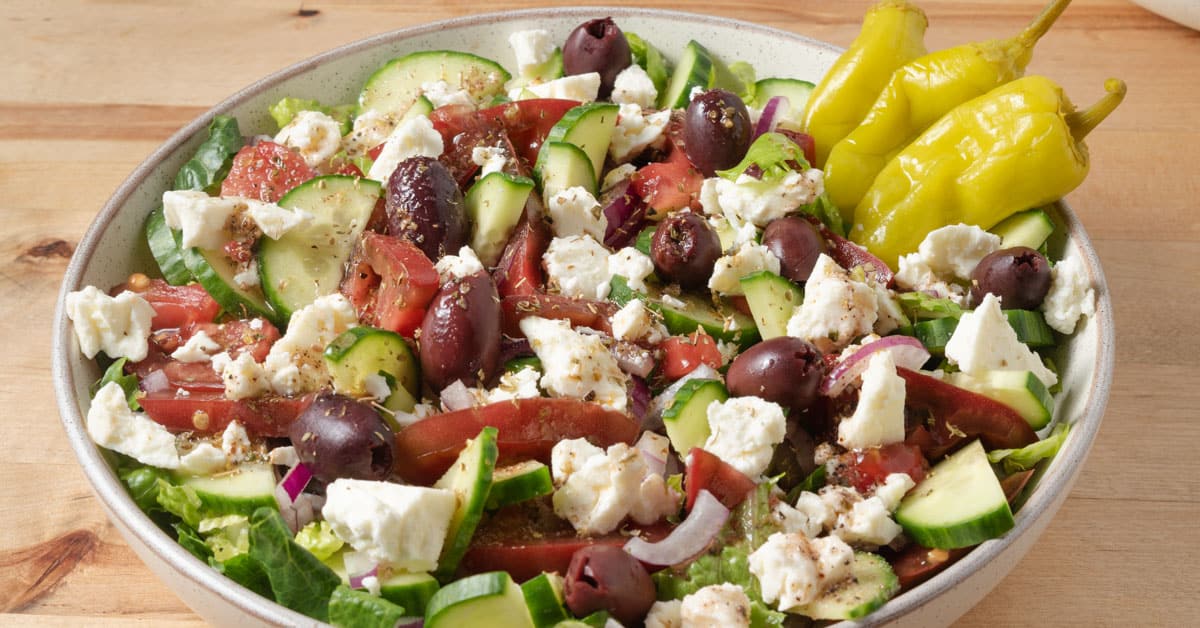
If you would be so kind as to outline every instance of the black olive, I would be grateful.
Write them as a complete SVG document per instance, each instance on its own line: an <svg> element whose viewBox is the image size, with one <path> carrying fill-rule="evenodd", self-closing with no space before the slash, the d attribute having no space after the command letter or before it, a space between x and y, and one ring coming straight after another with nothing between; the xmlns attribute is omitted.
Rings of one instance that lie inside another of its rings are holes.
<svg viewBox="0 0 1200 628"><path fill-rule="evenodd" d="M1044 256L1035 250L1027 247L1015 247L996 251L983 258L973 271L971 277L972 284L970 295L973 306L977 306L989 292L1001 298L1002 308L1035 310L1040 306L1050 288L1051 274L1048 262Z"/></svg>
<svg viewBox="0 0 1200 628"><path fill-rule="evenodd" d="M751 143L753 130L746 106L737 95L722 89L713 89L696 96L688 106L684 120L683 133L685 153L693 165L707 177L713 177L716 171L730 168L738 164L744 157Z"/></svg>
<svg viewBox="0 0 1200 628"><path fill-rule="evenodd" d="M617 75L632 64L631 52L627 39L611 18L591 20L577 27L569 34L562 49L564 74L575 75L596 72L600 74L601 84L598 97L604 99L610 94Z"/></svg>
<svg viewBox="0 0 1200 628"><path fill-rule="evenodd" d="M774 220L767 225L762 236L762 242L781 262L781 275L795 282L806 282L820 255L829 253L828 244L815 226L803 217L789 216Z"/></svg>
<svg viewBox="0 0 1200 628"><path fill-rule="evenodd" d="M787 336L781 336L760 342L737 356L729 366L726 376L728 391L735 396L755 396L778 404L795 412L809 408L817 399L819 386L826 369L822 353L815 347L803 339Z"/></svg>
<svg viewBox="0 0 1200 628"><path fill-rule="evenodd" d="M721 255L721 245L718 236L703 217L688 211L678 211L671 214L660 222L654 233L651 244L651 257L658 272L664 277L685 287L702 287L707 285L716 261Z"/></svg>
<svg viewBox="0 0 1200 628"><path fill-rule="evenodd" d="M567 606L577 616L585 616L603 609L625 625L639 625L656 599L656 590L648 573L639 561L620 548L609 545L591 545L578 550L573 554L564 583L564 595Z"/></svg>
<svg viewBox="0 0 1200 628"><path fill-rule="evenodd" d="M308 465L318 479L327 483L339 478L382 480L390 476L395 456L395 437L389 426L370 405L339 394L322 393L305 409L289 427L288 435L301 461Z"/></svg>

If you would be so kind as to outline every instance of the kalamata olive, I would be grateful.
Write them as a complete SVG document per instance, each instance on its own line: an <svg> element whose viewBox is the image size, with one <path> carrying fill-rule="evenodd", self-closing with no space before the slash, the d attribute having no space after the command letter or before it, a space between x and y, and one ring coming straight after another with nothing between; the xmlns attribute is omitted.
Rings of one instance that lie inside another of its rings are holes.
<svg viewBox="0 0 1200 628"><path fill-rule="evenodd" d="M458 379L468 386L486 383L498 372L501 342L501 312L497 290L490 276L482 271L461 279L450 281L441 288L427 309L420 331L419 344L420 361L425 381L438 392Z"/></svg>
<svg viewBox="0 0 1200 628"><path fill-rule="evenodd" d="M789 216L774 220L767 225L762 236L762 242L781 262L781 275L795 282L803 282L807 280L820 255L829 253L829 248L824 238L813 224L803 218L795 216Z"/></svg>
<svg viewBox="0 0 1200 628"><path fill-rule="evenodd" d="M1000 297L1002 306L1006 309L1037 309L1045 298L1051 284L1051 274L1048 262L1042 254L1028 247L1015 247L996 251L984 257L972 272L971 303L976 306L988 292Z"/></svg>
<svg viewBox="0 0 1200 628"><path fill-rule="evenodd" d="M648 573L639 561L619 547L608 545L593 545L579 549L573 554L564 583L564 595L567 606L575 615L582 617L604 609L614 618L626 625L639 625L656 599L655 587Z"/></svg>
<svg viewBox="0 0 1200 628"><path fill-rule="evenodd" d="M738 164L745 155L751 143L753 128L746 106L737 95L722 89L713 89L696 96L688 106L684 120L683 135L685 153L693 165L708 178L714 176L715 171L730 168Z"/></svg>
<svg viewBox="0 0 1200 628"><path fill-rule="evenodd" d="M339 478L382 480L390 475L395 455L395 438L390 427L370 405L342 395L327 392L319 394L288 428L288 435L301 461L308 465L318 479L328 483Z"/></svg>
<svg viewBox="0 0 1200 628"><path fill-rule="evenodd" d="M462 194L450 171L436 159L418 156L401 161L388 180L385 208L388 235L405 237L415 244L434 262L447 253L456 254L468 240L470 231Z"/></svg>
<svg viewBox="0 0 1200 628"><path fill-rule="evenodd" d="M651 256L657 271L664 277L685 287L702 287L707 285L716 261L721 255L721 243L716 233L702 216L686 211L678 211L663 219L656 228L651 242Z"/></svg>
<svg viewBox="0 0 1200 628"><path fill-rule="evenodd" d="M819 350L806 341L795 337L781 336L760 342L737 356L729 366L726 376L727 388L733 396L757 396L795 411L807 408L816 400L818 387L825 372L825 363Z"/></svg>
<svg viewBox="0 0 1200 628"><path fill-rule="evenodd" d="M598 97L602 99L607 97L611 92L616 76L633 62L627 39L611 18L589 20L577 27L568 35L562 50L564 74L575 75L596 72L600 74L601 84Z"/></svg>

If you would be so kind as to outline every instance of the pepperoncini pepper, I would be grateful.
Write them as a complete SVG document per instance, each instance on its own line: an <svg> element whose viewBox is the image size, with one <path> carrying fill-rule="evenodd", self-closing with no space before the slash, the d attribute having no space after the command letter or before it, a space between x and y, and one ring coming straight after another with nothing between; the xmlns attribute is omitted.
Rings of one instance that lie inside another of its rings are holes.
<svg viewBox="0 0 1200 628"><path fill-rule="evenodd" d="M805 131L815 139L816 168L822 165L834 145L859 125L896 68L926 53L923 38L928 23L925 14L917 7L903 0L879 2L867 12L859 35L824 76L807 101L802 122Z"/></svg>
<svg viewBox="0 0 1200 628"><path fill-rule="evenodd" d="M893 157L932 124L955 107L981 95L1022 75L1031 58L1034 46L1066 8L1072 0L1053 0L1031 24L1016 37L968 44L935 52L911 61L896 70L859 126L832 147L824 166L826 190L834 204L846 213L856 207L876 176Z"/></svg>
<svg viewBox="0 0 1200 628"><path fill-rule="evenodd" d="M1029 76L1011 82L952 110L901 152L884 167L856 209L850 237L895 269L899 256L915 251L927 233L942 226L964 223L987 229L1015 212L1053 202L1078 187L1088 172L1088 152L1082 139L1120 104L1127 90L1124 82L1113 78L1105 82L1106 95L1092 107L1076 112L1059 85L1042 76Z"/></svg>

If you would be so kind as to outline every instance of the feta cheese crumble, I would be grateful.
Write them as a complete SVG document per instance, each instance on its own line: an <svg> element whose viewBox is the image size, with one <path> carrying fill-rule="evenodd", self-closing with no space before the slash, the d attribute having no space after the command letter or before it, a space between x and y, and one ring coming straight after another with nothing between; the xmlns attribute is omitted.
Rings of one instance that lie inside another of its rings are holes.
<svg viewBox="0 0 1200 628"><path fill-rule="evenodd" d="M430 571L435 568L457 503L454 493L449 490L403 485L390 482L344 479L337 479L326 487L327 500L321 512L336 535L357 550L395 569L413 572Z"/></svg>
<svg viewBox="0 0 1200 628"><path fill-rule="evenodd" d="M544 64L552 58L557 47L556 41L546 29L530 29L511 33L508 38L509 43L513 50L519 75L523 77L531 77Z"/></svg>
<svg viewBox="0 0 1200 628"><path fill-rule="evenodd" d="M623 307L614 314L611 320L611 325L614 338L631 342L645 341L650 344L657 344L667 337L669 333L665 326L655 318L651 311L647 309L641 299L632 299Z"/></svg>
<svg viewBox="0 0 1200 628"><path fill-rule="evenodd" d="M494 172L501 172L509 159L506 152L501 146L476 146L472 151L472 162L482 168L478 176L480 179Z"/></svg>
<svg viewBox="0 0 1200 628"><path fill-rule="evenodd" d="M213 250L222 248L233 236L232 230L233 222L243 214L250 219L258 230L271 239L279 239L289 231L310 221L313 217L305 211L282 208L274 203L239 197L211 197L202 191L190 190L168 191L163 194L164 219L168 226L181 232L181 246Z"/></svg>
<svg viewBox="0 0 1200 628"><path fill-rule="evenodd" d="M602 213L602 208L597 200L584 187L576 186L553 193L546 200L546 209L551 221L552 228L556 236L563 238L571 236L588 235L598 241L603 241L608 222Z"/></svg>
<svg viewBox="0 0 1200 628"><path fill-rule="evenodd" d="M146 465L166 469L177 469L180 465L180 459L176 446L176 437L164 427L149 418L145 413L132 411L129 407L124 390L115 382L109 382L96 393L87 414L87 432L97 445L129 456Z"/></svg>
<svg viewBox="0 0 1200 628"><path fill-rule="evenodd" d="M804 339L812 343L825 354L845 347L859 337L872 332L877 316L877 301L874 289L865 283L856 281L829 256L822 254L818 259L805 286L804 300L789 320L787 326L787 335Z"/></svg>
<svg viewBox="0 0 1200 628"><path fill-rule="evenodd" d="M773 533L765 543L749 556L749 569L759 582L763 599L766 603L777 603L778 609L786 611L812 602L833 585L849 577L853 560L853 550L843 541L836 537L824 537L812 540L800 533Z"/></svg>
<svg viewBox="0 0 1200 628"><path fill-rule="evenodd" d="M542 83L529 85L510 90L509 97L513 100L519 100L526 96L526 91L537 98L550 98L572 100L583 102L596 101L601 83L601 76L596 72L583 74L567 76Z"/></svg>
<svg viewBox="0 0 1200 628"><path fill-rule="evenodd" d="M965 304L966 287L954 282L967 280L981 259L1000 248L1000 238L977 227L959 223L939 228L927 234L915 252L900 257L895 278L897 285L908 290L928 292L943 298L948 298L960 305Z"/></svg>
<svg viewBox="0 0 1200 628"><path fill-rule="evenodd" d="M851 416L842 420L838 426L838 443L848 449L863 449L903 441L905 437L904 405L905 401L905 380L898 375L892 354L885 350L870 356L867 368L863 373L858 405Z"/></svg>
<svg viewBox="0 0 1200 628"><path fill-rule="evenodd" d="M263 364L272 388L276 393L287 396L293 396L317 390L326 384L329 378L323 356L324 348L343 332L358 323L354 308L343 295L336 293L320 297L291 315L286 334L273 344Z"/></svg>
<svg viewBox="0 0 1200 628"><path fill-rule="evenodd" d="M274 139L275 142L292 149L299 153L310 168L315 168L329 162L341 148L341 126L339 122L328 115L317 111L299 111L291 121L278 132Z"/></svg>
<svg viewBox="0 0 1200 628"><path fill-rule="evenodd" d="M388 137L380 153L371 166L367 174L368 178L386 184L393 172L401 162L412 157L421 156L433 158L439 157L444 149L442 137L433 127L427 116L416 116L400 124Z"/></svg>
<svg viewBox="0 0 1200 628"><path fill-rule="evenodd" d="M1046 367L1039 356L1026 345L1020 341L1001 309L1000 299L996 295L988 293L975 310L963 314L945 348L946 357L968 375L981 375L989 371L1030 371L1049 388L1057 382L1056 374Z"/></svg>
<svg viewBox="0 0 1200 628"><path fill-rule="evenodd" d="M671 110L665 110L643 115L641 106L635 104L620 104L618 120L609 145L609 153L615 163L623 163L635 157L648 148L662 142L665 129L670 120Z"/></svg>
<svg viewBox="0 0 1200 628"><path fill-rule="evenodd" d="M435 268L439 276L440 283L445 284L452 280L464 278L484 270L482 263L472 248L464 245L460 249L457 255L446 255L437 261Z"/></svg>
<svg viewBox="0 0 1200 628"><path fill-rule="evenodd" d="M1048 325L1060 333L1069 334L1073 333L1080 317L1095 315L1095 292L1090 286L1086 272L1079 257L1067 257L1056 264L1051 270L1051 285L1041 307Z"/></svg>
<svg viewBox="0 0 1200 628"><path fill-rule="evenodd" d="M645 70L640 65L633 63L619 73L614 80L613 89L610 97L613 102L621 105L630 104L636 105L643 109L654 108L657 98L657 91L653 82Z"/></svg>
<svg viewBox="0 0 1200 628"><path fill-rule="evenodd" d="M750 600L740 585L725 583L706 586L683 598L680 605L681 626L692 627L748 628L750 624Z"/></svg>
<svg viewBox="0 0 1200 628"><path fill-rule="evenodd" d="M608 269L609 251L589 234L563 237L557 237L552 240L543 256L543 263L546 269L548 283L560 293L567 296L600 299L607 297L610 289L611 276Z"/></svg>
<svg viewBox="0 0 1200 628"><path fill-rule="evenodd" d="M222 347L209 337L205 331L199 330L190 337L184 344L171 353L171 358L181 362L190 363L211 361L211 354L218 352Z"/></svg>
<svg viewBox="0 0 1200 628"><path fill-rule="evenodd" d="M115 360L123 357L135 362L142 360L147 356L151 322L156 313L153 307L139 295L130 291L123 291L114 298L93 286L87 286L81 290L69 293L64 303L67 316L71 319L81 352L90 360L101 351Z"/></svg>
<svg viewBox="0 0 1200 628"><path fill-rule="evenodd" d="M521 320L520 327L543 366L544 372L539 384L552 396L590 399L613 410L625 411L627 405L626 376L600 336L575 332L567 321L545 319L534 316Z"/></svg>
<svg viewBox="0 0 1200 628"><path fill-rule="evenodd" d="M776 446L784 440L786 429L786 418L782 409L778 404L753 396L733 397L723 402L713 401L706 409L710 433L702 448L751 478L758 478L769 464Z"/></svg>
<svg viewBox="0 0 1200 628"><path fill-rule="evenodd" d="M626 247L608 256L608 272L614 276L618 275L625 278L627 287L645 294L648 290L645 280L654 273L654 264L651 258L634 247Z"/></svg>
<svg viewBox="0 0 1200 628"><path fill-rule="evenodd" d="M668 487L660 474L650 472L639 450L623 443L612 445L606 451L589 443L584 439L568 439L555 444L551 456L552 475L557 488L552 499L555 513L569 521L580 534L603 534L613 531L628 515L640 524L647 525L678 511L680 495Z"/></svg>
<svg viewBox="0 0 1200 628"><path fill-rule="evenodd" d="M452 86L444 80L440 80L432 82L425 82L421 84L422 93L430 102L435 109L449 105L457 105L474 106L475 102L469 93L464 89Z"/></svg>
<svg viewBox="0 0 1200 628"><path fill-rule="evenodd" d="M714 265L713 271L708 283L710 290L728 295L740 295L745 293L739 281L750 274L766 270L778 275L781 268L781 262L766 246L748 241L742 243L734 253L718 258Z"/></svg>
<svg viewBox="0 0 1200 628"><path fill-rule="evenodd" d="M267 373L261 364L257 363L249 352L242 352L236 359L231 357L228 353L223 352L215 355L211 359L213 369L222 379L224 386L226 399L237 400L257 397L271 390L271 384Z"/></svg>
<svg viewBox="0 0 1200 628"><path fill-rule="evenodd" d="M793 212L799 207L813 202L824 192L823 171L813 168L800 172L792 171L774 180L765 181L743 174L734 181L719 177L706 179L707 195L702 188L702 204L707 214L724 214L735 227L747 221L759 227L764 227L772 221Z"/></svg>

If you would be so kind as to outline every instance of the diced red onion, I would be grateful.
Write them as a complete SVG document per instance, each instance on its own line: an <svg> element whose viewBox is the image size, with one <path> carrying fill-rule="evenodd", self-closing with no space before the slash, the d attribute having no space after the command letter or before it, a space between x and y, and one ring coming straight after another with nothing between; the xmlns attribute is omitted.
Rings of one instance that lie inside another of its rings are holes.
<svg viewBox="0 0 1200 628"><path fill-rule="evenodd" d="M442 405L445 411L453 411L470 408L474 406L476 402L475 396L465 384L460 380L456 380L441 391L440 397Z"/></svg>
<svg viewBox="0 0 1200 628"><path fill-rule="evenodd" d="M820 389L821 393L830 397L838 396L865 371L869 363L869 358L882 350L890 353L897 367L919 369L931 357L928 351L917 339L907 336L896 335L886 337L863 346L833 367L823 380Z"/></svg>
<svg viewBox="0 0 1200 628"><path fill-rule="evenodd" d="M364 581L366 578L378 576L378 570L377 566L373 566L371 569L364 573L354 576L350 576L349 579L350 587L354 589L366 588Z"/></svg>
<svg viewBox="0 0 1200 628"><path fill-rule="evenodd" d="M290 500L294 502L307 486L313 477L312 470L305 464L301 462L290 469L284 476L280 482L281 486Z"/></svg>
<svg viewBox="0 0 1200 628"><path fill-rule="evenodd" d="M165 391L171 386L167 376L162 369L153 371L141 379L141 387L144 392L151 393Z"/></svg>
<svg viewBox="0 0 1200 628"><path fill-rule="evenodd" d="M364 588L362 581L367 577L378 576L378 562L365 552L355 551L350 551L343 554L343 563L348 576L351 588Z"/></svg>
<svg viewBox="0 0 1200 628"><path fill-rule="evenodd" d="M606 246L618 250L627 246L634 240L645 222L646 206L642 199L635 194L628 179L613 187L612 192L606 196L609 200L603 209L603 214L606 220L605 234L603 242Z"/></svg>
<svg viewBox="0 0 1200 628"><path fill-rule="evenodd" d="M707 490L701 490L688 516L665 538L652 544L639 537L633 537L624 545L624 549L641 562L656 566L668 566L682 563L706 550L725 524L731 511Z"/></svg>
<svg viewBox="0 0 1200 628"><path fill-rule="evenodd" d="M649 387L644 379L636 376L631 376L628 388L629 405L632 416L640 421L646 417L651 401L651 392Z"/></svg>
<svg viewBox="0 0 1200 628"><path fill-rule="evenodd" d="M665 476L666 466L667 460L659 456L660 452L652 450L655 440L644 435L635 443L643 460L646 462L649 474L655 474Z"/></svg>
<svg viewBox="0 0 1200 628"><path fill-rule="evenodd" d="M769 132L773 132L779 124L779 118L783 112L789 110L789 102L787 98L783 96L776 96L769 99L764 108L755 129L754 138Z"/></svg>
<svg viewBox="0 0 1200 628"><path fill-rule="evenodd" d="M619 367L628 374L643 378L648 377L656 365L653 353L649 350L632 343L620 341L613 346L612 352L617 361Z"/></svg>

